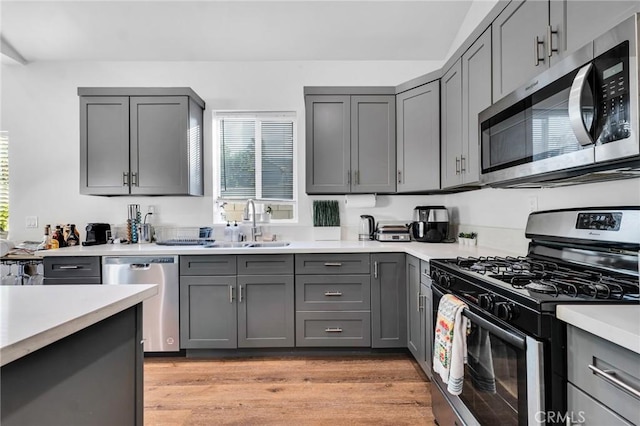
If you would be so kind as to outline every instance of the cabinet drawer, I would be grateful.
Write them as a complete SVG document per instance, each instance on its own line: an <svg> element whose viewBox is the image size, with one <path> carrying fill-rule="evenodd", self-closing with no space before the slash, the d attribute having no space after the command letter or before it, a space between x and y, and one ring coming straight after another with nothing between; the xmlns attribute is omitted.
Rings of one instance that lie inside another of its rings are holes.
<svg viewBox="0 0 640 426"><path fill-rule="evenodd" d="M614 426L618 425L623 426L630 426L632 425L618 415L589 396L576 387L569 383L567 388L568 414L572 416L572 424L578 424L586 426L596 426L603 425ZM637 404L635 409L637 410Z"/></svg>
<svg viewBox="0 0 640 426"><path fill-rule="evenodd" d="M296 310L301 311L353 311L370 309L370 276L366 275L296 275Z"/></svg>
<svg viewBox="0 0 640 426"><path fill-rule="evenodd" d="M81 256L76 256L72 257L45 257L43 261L44 275L47 278L62 278L101 277L101 268L100 257L94 256L87 257Z"/></svg>
<svg viewBox="0 0 640 426"><path fill-rule="evenodd" d="M290 255L241 255L237 256L237 271L238 275L269 275L273 274L278 275L286 275L293 274L294 269L293 256L292 254Z"/></svg>
<svg viewBox="0 0 640 426"><path fill-rule="evenodd" d="M640 355L575 327L567 326L568 380L578 388L584 391L607 407L635 424L640 424L640 411L638 405L640 401L628 393L592 371L589 367L589 364L601 370L607 370L619 380L636 389L640 390Z"/></svg>
<svg viewBox="0 0 640 426"><path fill-rule="evenodd" d="M235 275L237 270L236 263L236 255L197 255L195 256L180 256L180 275L187 276L220 275Z"/></svg>
<svg viewBox="0 0 640 426"><path fill-rule="evenodd" d="M296 325L296 346L301 347L369 347L371 344L370 321L370 312L297 312Z"/></svg>
<svg viewBox="0 0 640 426"><path fill-rule="evenodd" d="M370 263L369 254L301 254L296 256L296 274L370 274Z"/></svg>

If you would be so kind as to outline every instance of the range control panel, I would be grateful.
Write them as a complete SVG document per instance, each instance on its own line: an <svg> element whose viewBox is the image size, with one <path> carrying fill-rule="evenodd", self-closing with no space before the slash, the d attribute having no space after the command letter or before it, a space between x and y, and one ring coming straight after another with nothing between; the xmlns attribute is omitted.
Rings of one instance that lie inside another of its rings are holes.
<svg viewBox="0 0 640 426"><path fill-rule="evenodd" d="M619 212L607 212L605 213L593 212L587 213L579 213L577 218L576 229L596 230L619 231L623 213Z"/></svg>

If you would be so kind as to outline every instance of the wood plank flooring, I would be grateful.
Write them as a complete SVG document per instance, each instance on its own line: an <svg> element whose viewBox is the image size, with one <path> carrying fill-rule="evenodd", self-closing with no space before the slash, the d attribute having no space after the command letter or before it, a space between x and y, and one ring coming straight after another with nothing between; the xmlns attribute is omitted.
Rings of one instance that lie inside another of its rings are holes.
<svg viewBox="0 0 640 426"><path fill-rule="evenodd" d="M328 357L264 357L212 360L177 358L145 358L144 411L145 425L351 425L434 425L428 381L410 355L397 354Z"/></svg>

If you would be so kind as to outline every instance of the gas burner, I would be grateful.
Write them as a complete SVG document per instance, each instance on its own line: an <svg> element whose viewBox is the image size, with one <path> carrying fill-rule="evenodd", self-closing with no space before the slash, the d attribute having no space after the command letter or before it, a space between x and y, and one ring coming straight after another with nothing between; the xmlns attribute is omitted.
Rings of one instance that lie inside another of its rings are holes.
<svg viewBox="0 0 640 426"><path fill-rule="evenodd" d="M533 292L547 294L553 294L558 295L558 288L554 285L550 283L535 282L531 282L521 287Z"/></svg>

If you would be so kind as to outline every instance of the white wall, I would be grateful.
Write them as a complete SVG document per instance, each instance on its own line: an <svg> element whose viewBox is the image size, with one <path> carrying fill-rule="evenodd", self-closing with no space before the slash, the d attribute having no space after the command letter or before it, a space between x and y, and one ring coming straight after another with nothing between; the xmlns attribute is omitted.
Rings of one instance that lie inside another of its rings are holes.
<svg viewBox="0 0 640 426"><path fill-rule="evenodd" d="M474 0L470 7L455 38L451 45L446 58L447 61L462 44L472 32L488 14L491 10L498 2L498 0Z"/></svg>

